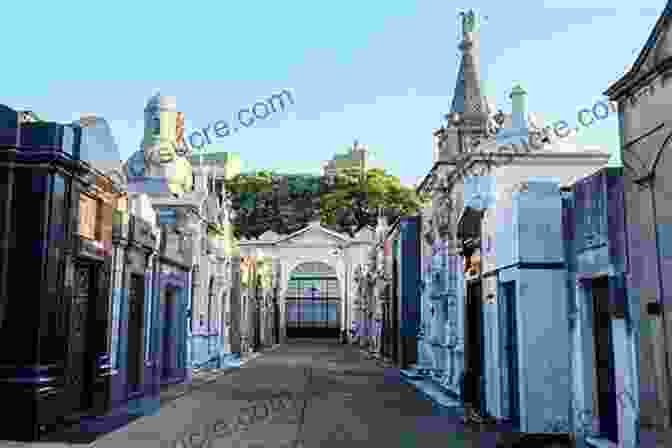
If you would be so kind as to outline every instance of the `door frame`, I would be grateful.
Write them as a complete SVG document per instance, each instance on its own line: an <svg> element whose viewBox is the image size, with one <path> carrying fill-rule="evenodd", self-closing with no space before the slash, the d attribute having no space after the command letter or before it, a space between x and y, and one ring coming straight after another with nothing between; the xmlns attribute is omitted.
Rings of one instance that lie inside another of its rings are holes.
<svg viewBox="0 0 672 448"><path fill-rule="evenodd" d="M588 296L590 301L592 330L590 335L592 343L593 405L593 414L598 417L600 437L605 437L614 443L618 443L619 434L618 419L618 401L616 391L614 341L612 322L612 318L609 308L609 296L611 285L607 275L590 278ZM606 346L607 366L600 366L597 356L598 340L601 335ZM608 390L608 396L600 395L602 386ZM601 290L603 294L597 295L595 290ZM603 284L599 289L594 286L599 283ZM606 328L598 323L607 323ZM598 334L598 325L602 335Z"/></svg>
<svg viewBox="0 0 672 448"><path fill-rule="evenodd" d="M175 338L174 329L177 311L176 306L177 296L179 288L170 284L165 286L162 292L162 307L161 346L161 367L160 378L163 380L171 380L176 366L171 366L168 360L175 355L171 351L177 347L175 343L172 347L167 340Z"/></svg>
<svg viewBox="0 0 672 448"><path fill-rule="evenodd" d="M467 384L465 384L465 389L469 387L468 396L472 397L472 405L481 415L485 415L485 408L484 359L485 355L484 338L483 287L481 278L470 280L467 281L467 294L465 295L467 300L467 309L465 314L466 326L466 345L465 349L466 359L465 367ZM475 288L479 293L475 298L473 293ZM476 323L472 320L476 317Z"/></svg>
<svg viewBox="0 0 672 448"><path fill-rule="evenodd" d="M131 372L129 360L133 355L130 348L131 321L127 317L126 345L127 349L126 358L126 395L129 396L141 393L144 376L145 352L145 336L147 324L145 320L147 303L146 298L146 281L145 274L131 271L128 278L129 291L128 310L127 316L130 316L130 292L132 284L135 280L140 287L140 292L136 300L140 301L139 312L139 326L136 330L138 333L138 340L137 352L135 353L136 361L136 366L137 384L130 384Z"/></svg>
<svg viewBox="0 0 672 448"><path fill-rule="evenodd" d="M95 323L95 308L99 291L98 286L100 271L104 267L100 261L79 256L74 262L74 280L77 281L77 270L84 265L89 270L89 275L86 313L83 323L85 334L84 348L82 354L82 387L79 396L69 396L74 410L83 410L90 409L93 405L93 398L91 394L95 372L95 349L91 337L93 333L92 328ZM73 356L72 349L72 323L75 301L79 295L79 285L75 284L73 293L68 306L68 316L69 328L67 341L68 345L68 360L67 367L68 371L66 380L71 391L70 381L72 365L70 364Z"/></svg>
<svg viewBox="0 0 672 448"><path fill-rule="evenodd" d="M392 327L391 331L392 335L392 359L395 364L398 364L400 360L400 345L399 304L400 278L399 280L400 270L400 264L397 257L393 257L392 268L392 296L390 297L392 321Z"/></svg>
<svg viewBox="0 0 672 448"><path fill-rule="evenodd" d="M502 387L502 392L507 398L502 397L502 410L504 415L511 419L514 428L519 429L521 424L519 360L519 350L517 308L516 279L499 283L501 289L499 311L501 317L500 326L502 353L502 367L505 372L507 387Z"/></svg>

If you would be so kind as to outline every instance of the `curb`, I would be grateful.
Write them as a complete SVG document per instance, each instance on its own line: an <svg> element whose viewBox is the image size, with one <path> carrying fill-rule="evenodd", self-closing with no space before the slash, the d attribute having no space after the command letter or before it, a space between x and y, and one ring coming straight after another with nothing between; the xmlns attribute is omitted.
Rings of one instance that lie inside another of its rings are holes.
<svg viewBox="0 0 672 448"><path fill-rule="evenodd" d="M399 372L399 376L403 382L413 387L416 391L421 393L423 396L437 405L447 409L463 408L463 404L458 397L453 396L449 392L444 390L439 384L432 384L434 390L428 390L422 387L425 382L430 382L432 381L410 369L400 369L393 364L385 361L381 358L370 353L363 349L359 349L360 353L368 360L373 360L379 366L387 369L392 368Z"/></svg>
<svg viewBox="0 0 672 448"><path fill-rule="evenodd" d="M434 390L429 390L426 388L422 387L424 382L432 380L414 380L401 375L403 381L413 387L424 396L435 404L444 408L451 409L457 408L464 409L464 404L459 399L442 390L439 384L434 385Z"/></svg>

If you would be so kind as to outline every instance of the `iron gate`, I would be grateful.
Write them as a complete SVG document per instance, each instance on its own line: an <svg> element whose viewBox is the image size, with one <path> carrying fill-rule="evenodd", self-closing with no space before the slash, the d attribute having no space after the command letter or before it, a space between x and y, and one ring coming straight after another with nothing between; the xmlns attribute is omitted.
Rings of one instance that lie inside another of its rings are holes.
<svg viewBox="0 0 672 448"><path fill-rule="evenodd" d="M293 277L289 282L286 301L287 333L287 338L340 338L340 298L338 294L338 279L334 277L305 277L297 278Z"/></svg>

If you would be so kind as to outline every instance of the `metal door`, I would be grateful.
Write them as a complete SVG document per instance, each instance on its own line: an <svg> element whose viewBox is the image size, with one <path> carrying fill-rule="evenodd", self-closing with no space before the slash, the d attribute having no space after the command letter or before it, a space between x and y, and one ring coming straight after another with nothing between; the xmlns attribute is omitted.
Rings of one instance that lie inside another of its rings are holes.
<svg viewBox="0 0 672 448"><path fill-rule="evenodd" d="M340 297L338 297L338 279L334 277L304 277L290 280L287 301L287 338L340 338Z"/></svg>
<svg viewBox="0 0 672 448"><path fill-rule="evenodd" d="M606 276L592 281L593 305L593 324L596 377L598 382L595 386L597 393L597 414L599 418L599 430L602 436L618 444L618 433L617 396L615 386L613 340L611 326L611 317L608 311L608 280Z"/></svg>
<svg viewBox="0 0 672 448"><path fill-rule="evenodd" d="M165 292L163 328L162 341L162 376L165 380L171 377L173 366L172 360L173 358L172 354L176 346L176 341L174 341L172 329L175 318L175 296L176 292L173 287L167 286Z"/></svg>
<svg viewBox="0 0 672 448"><path fill-rule="evenodd" d="M252 305L253 307L254 322L253 345L255 351L260 350L261 346L261 329L262 323L261 314L262 298L258 289L256 296Z"/></svg>
<svg viewBox="0 0 672 448"><path fill-rule="evenodd" d="M465 373L466 387L466 400L472 404L483 416L485 411L484 401L484 377L483 373L484 355L483 332L482 299L482 290L480 281L469 283L467 298L467 324L468 334L467 338L468 342L467 353L467 368Z"/></svg>
<svg viewBox="0 0 672 448"><path fill-rule="evenodd" d="M502 339L504 351L504 367L506 373L504 377L505 384L504 385L504 411L506 416L510 418L514 428L520 428L520 420L518 358L517 324L516 311L516 286L515 281L501 283L502 293L501 307L503 319L502 327Z"/></svg>
<svg viewBox="0 0 672 448"><path fill-rule="evenodd" d="M277 299L277 290L276 292L276 297L274 297L273 306L273 318L274 340L275 344L280 344L280 308Z"/></svg>
<svg viewBox="0 0 672 448"><path fill-rule="evenodd" d="M393 261L393 288L391 302L392 335L392 359L395 364L399 363L400 357L399 350L400 350L399 307L400 294L399 293L400 286L399 273L400 272L398 259L396 257Z"/></svg>
<svg viewBox="0 0 672 448"><path fill-rule="evenodd" d="M70 308L70 318L69 349L67 381L67 386L72 405L72 409L77 410L87 409L90 404L90 376L91 358L88 335L90 320L90 297L94 289L94 264L80 263L75 266L75 288Z"/></svg>
<svg viewBox="0 0 672 448"><path fill-rule="evenodd" d="M128 296L129 308L128 322L127 381L127 392L130 394L136 392L140 385L143 361L144 306L144 276L137 274L131 274Z"/></svg>
<svg viewBox="0 0 672 448"><path fill-rule="evenodd" d="M392 285L386 285L385 294L385 299L382 304L383 311L382 342L382 352L385 357L391 359L393 355L393 324L394 316L392 312Z"/></svg>

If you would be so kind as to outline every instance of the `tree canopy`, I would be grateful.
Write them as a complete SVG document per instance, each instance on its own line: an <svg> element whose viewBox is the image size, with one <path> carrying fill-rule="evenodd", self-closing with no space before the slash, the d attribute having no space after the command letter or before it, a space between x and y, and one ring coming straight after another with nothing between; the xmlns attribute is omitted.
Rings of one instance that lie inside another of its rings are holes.
<svg viewBox="0 0 672 448"><path fill-rule="evenodd" d="M342 171L337 175L335 184L321 197L320 206L321 221L328 227L335 227L340 231L346 231L352 235L364 226L376 224L378 213L382 214L389 224L399 216L416 213L430 198L426 196L418 196L413 188L401 185L399 178L387 173L382 169L371 169L367 171L365 180L361 178L361 171L357 168L349 168Z"/></svg>
<svg viewBox="0 0 672 448"><path fill-rule="evenodd" d="M391 222L398 216L416 212L428 198L417 196L414 189L401 185L399 179L380 169L367 170L366 182L362 182L361 172L358 168L345 169L333 178L329 178L308 174L279 174L266 170L241 174L224 182L230 195L234 211L233 225L235 238L257 238L269 229L281 235L291 233L302 228L312 220L319 219L327 227L340 232L346 232L352 235L366 225L375 225L379 211Z"/></svg>

